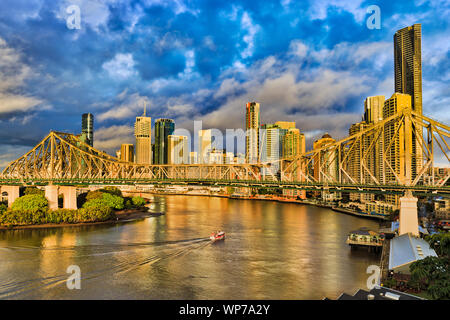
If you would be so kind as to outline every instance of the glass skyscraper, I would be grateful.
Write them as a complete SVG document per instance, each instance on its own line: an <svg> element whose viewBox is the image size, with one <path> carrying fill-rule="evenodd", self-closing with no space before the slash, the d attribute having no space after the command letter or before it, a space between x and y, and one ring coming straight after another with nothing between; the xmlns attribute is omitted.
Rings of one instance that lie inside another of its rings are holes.
<svg viewBox="0 0 450 320"><path fill-rule="evenodd" d="M422 76L421 53L421 24L415 24L399 30L394 34L394 61L395 83L395 92L410 95L411 99L411 107L414 112L420 115L423 115L422 104ZM416 132L422 136L423 128L417 124L415 130L413 130L412 153L412 178L414 179L419 172L423 164L423 151L420 143L421 137L416 136Z"/></svg>
<svg viewBox="0 0 450 320"><path fill-rule="evenodd" d="M155 123L155 140L154 147L153 164L168 164L168 136L173 135L175 128L175 122L171 119L158 119Z"/></svg>
<svg viewBox="0 0 450 320"><path fill-rule="evenodd" d="M90 113L86 113L82 115L82 134L86 140L85 140L87 144L93 147L94 137L94 116Z"/></svg>

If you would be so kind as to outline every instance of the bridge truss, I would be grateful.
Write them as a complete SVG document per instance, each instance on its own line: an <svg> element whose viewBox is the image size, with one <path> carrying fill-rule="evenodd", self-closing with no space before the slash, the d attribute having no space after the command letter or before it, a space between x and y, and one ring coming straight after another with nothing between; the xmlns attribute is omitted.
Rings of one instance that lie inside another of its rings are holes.
<svg viewBox="0 0 450 320"><path fill-rule="evenodd" d="M160 182L197 183L244 184L251 186L266 185L308 188L339 188L393 189L417 188L428 191L437 189L449 194L448 183L450 175L450 169L438 171L434 168L435 157L438 151L450 164L450 127L422 115L409 111L405 111L363 128L357 133L318 149L311 150L294 158L279 160L280 171L276 174L271 173L274 163L240 164L147 165L124 162L117 158L95 149L79 140L75 135L53 131L31 150L7 166L0 175L0 184L46 184L50 183L71 184L130 184Z"/></svg>

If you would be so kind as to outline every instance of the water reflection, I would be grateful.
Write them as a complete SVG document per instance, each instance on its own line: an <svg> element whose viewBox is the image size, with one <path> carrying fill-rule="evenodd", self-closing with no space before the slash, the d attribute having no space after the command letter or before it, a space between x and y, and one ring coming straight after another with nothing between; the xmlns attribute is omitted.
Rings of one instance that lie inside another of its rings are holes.
<svg viewBox="0 0 450 320"><path fill-rule="evenodd" d="M294 204L263 201L232 200L221 198L174 196L154 196L149 207L150 212L166 212L164 216L118 225L103 225L68 228L6 231L0 233L0 298L63 299L307 299L320 299L325 296L336 297L343 291L352 292L365 287L367 266L378 263L378 256L360 251L353 252L344 242L349 231L365 226L376 229L376 222L337 213L327 209ZM67 290L65 283L67 266L74 264L80 266L82 274L82 290ZM227 233L226 242L211 244L208 240L209 232L223 228Z"/></svg>

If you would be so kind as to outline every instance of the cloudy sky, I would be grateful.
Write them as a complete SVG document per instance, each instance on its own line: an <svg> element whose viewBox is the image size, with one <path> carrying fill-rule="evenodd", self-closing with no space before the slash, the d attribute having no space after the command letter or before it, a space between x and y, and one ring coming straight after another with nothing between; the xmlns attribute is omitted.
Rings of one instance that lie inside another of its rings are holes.
<svg viewBox="0 0 450 320"><path fill-rule="evenodd" d="M64 0L57 1L30 0L2 0L0 4L0 168L29 150L51 130L79 133L82 113L91 111L96 117L95 147L112 153L121 143L134 142L133 131L134 118L142 113L144 101L148 106L147 112L153 119L167 117L175 119L177 128L192 129L194 120L203 120L203 128L243 128L246 101L261 102L262 122L269 123L279 120L296 121L297 127L305 133L310 146L313 139L327 131L336 138L345 136L351 123L360 121L365 97L382 94L388 97L393 94L393 53L392 38L396 30L415 23L422 23L423 35L422 49L423 71L424 113L448 124L450 119L450 2L446 0L365 1L357 0L268 0L261 1L165 0ZM368 18L367 7L377 4L381 10L381 29L368 29L366 23ZM67 9L73 5L80 7L80 29L73 28L72 11Z"/></svg>

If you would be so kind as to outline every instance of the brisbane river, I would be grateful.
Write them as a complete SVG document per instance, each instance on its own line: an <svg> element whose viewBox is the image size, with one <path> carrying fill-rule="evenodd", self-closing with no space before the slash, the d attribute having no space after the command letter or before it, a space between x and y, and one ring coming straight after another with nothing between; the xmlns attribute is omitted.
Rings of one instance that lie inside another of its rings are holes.
<svg viewBox="0 0 450 320"><path fill-rule="evenodd" d="M0 231L0 299L310 299L337 298L343 291L352 294L359 288L366 289L366 283L369 276L366 272L367 266L379 264L379 256L363 250L352 251L345 242L348 232L363 227L378 230L377 222L335 212L329 209L299 204L193 196L170 195L151 197L150 211L167 213L162 216L122 224L24 230ZM81 273L81 289L68 290L67 283L69 266L78 266ZM226 241L214 243L209 242L210 232L220 230L226 231Z"/></svg>

